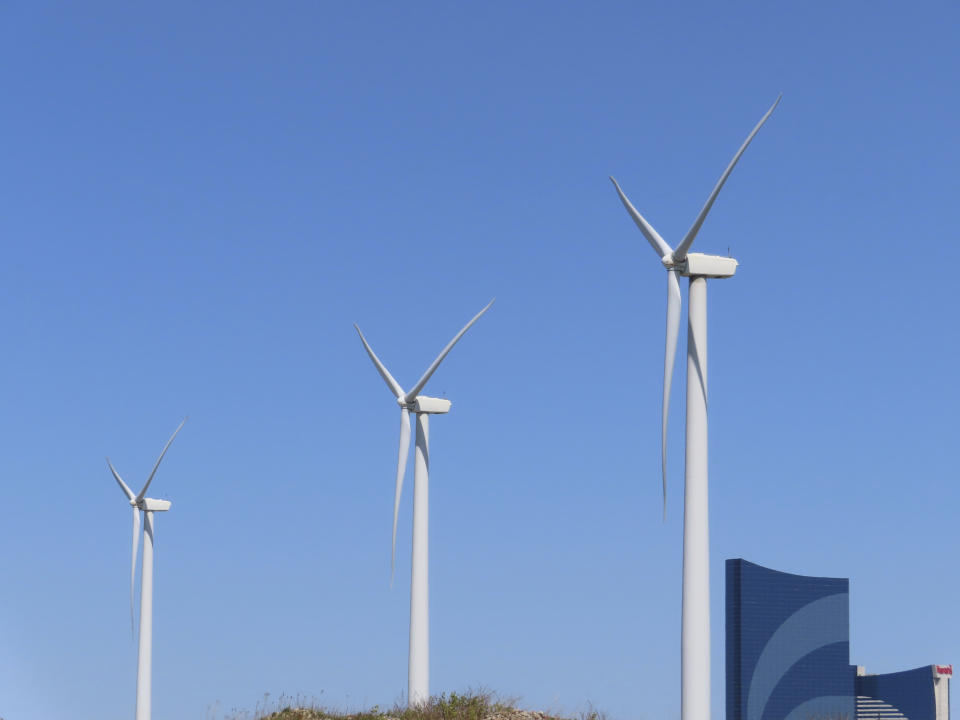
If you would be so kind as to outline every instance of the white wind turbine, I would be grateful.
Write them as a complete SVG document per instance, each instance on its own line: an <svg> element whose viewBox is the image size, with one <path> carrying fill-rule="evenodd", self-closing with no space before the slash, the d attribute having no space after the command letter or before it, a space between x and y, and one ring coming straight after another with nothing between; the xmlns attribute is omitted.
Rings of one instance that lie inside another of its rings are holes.
<svg viewBox="0 0 960 720"><path fill-rule="evenodd" d="M428 549L429 415L447 413L452 405L449 400L418 395L445 357L465 333L494 304L492 300L467 323L445 347L409 392L405 392L372 350L358 326L354 325L371 360L393 394L401 410L400 440L395 492L391 562L391 584L393 579L398 513L410 439L410 411L416 413L415 472L409 647L408 666L408 704L419 705L429 700L429 612Z"/></svg>
<svg viewBox="0 0 960 720"><path fill-rule="evenodd" d="M716 184L693 224L674 251L630 202L615 180L610 177L623 204L668 271L666 339L662 412L662 473L664 514L666 510L666 460L667 426L671 383L680 323L681 297L678 274L689 278L685 477L682 590L681 684L681 720L709 720L710 714L709 526L708 515L707 370L706 279L733 277L738 264L736 259L688 252L719 192L744 151L780 101L779 96L745 140Z"/></svg>
<svg viewBox="0 0 960 720"><path fill-rule="evenodd" d="M153 513L168 511L171 505L169 501L147 498L145 494L165 454L185 422L186 417L176 429L164 447L146 482L138 494L133 493L107 458L109 468L133 509L133 527L130 587L131 597L131 629L134 622L134 582L140 532L140 513L144 514L143 533L144 537L141 582L140 615L136 705L135 720L150 720L151 712L152 608L154 522Z"/></svg>

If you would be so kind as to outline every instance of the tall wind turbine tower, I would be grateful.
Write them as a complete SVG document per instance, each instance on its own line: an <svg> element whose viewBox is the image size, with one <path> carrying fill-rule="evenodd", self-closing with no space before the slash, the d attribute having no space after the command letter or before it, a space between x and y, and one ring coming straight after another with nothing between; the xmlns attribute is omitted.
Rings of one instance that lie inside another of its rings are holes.
<svg viewBox="0 0 960 720"><path fill-rule="evenodd" d="M391 584L393 578L398 512L410 440L410 412L416 414L415 472L410 621L408 672L408 704L412 706L423 704L429 700L429 603L428 566L428 527L429 415L449 413L451 401L419 394L445 357L465 333L494 304L492 300L467 323L447 345L409 392L405 392L376 355L358 327L354 325L371 360L393 394L401 410L400 436L393 519L393 535L391 561Z"/></svg>
<svg viewBox="0 0 960 720"><path fill-rule="evenodd" d="M667 425L671 383L680 323L681 297L678 276L689 277L684 518L682 592L681 680L681 720L710 720L710 633L707 406L707 280L733 277L738 263L732 258L688 252L717 196L742 154L779 103L779 96L745 140L719 179L693 224L674 251L630 202L615 179L611 179L623 204L668 271L666 339L662 412L662 474L664 514L666 510L666 463Z"/></svg>
<svg viewBox="0 0 960 720"><path fill-rule="evenodd" d="M135 720L150 720L151 714L152 613L153 553L155 530L154 513L168 511L171 505L169 501L146 498L145 494L156 472L168 449L185 422L186 417L176 429L164 447L146 482L138 494L133 493L107 458L108 465L115 479L126 496L133 510L132 552L130 585L131 615L131 630L134 623L134 583L140 533L140 513L144 515L143 530L143 558L142 562L136 705Z"/></svg>

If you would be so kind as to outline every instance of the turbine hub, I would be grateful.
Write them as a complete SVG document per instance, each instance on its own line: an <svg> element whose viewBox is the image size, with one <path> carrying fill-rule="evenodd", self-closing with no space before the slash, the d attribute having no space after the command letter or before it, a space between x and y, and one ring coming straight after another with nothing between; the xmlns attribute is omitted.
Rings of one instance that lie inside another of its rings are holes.
<svg viewBox="0 0 960 720"><path fill-rule="evenodd" d="M667 269L672 269L675 265L673 253L669 253L660 259L662 263Z"/></svg>

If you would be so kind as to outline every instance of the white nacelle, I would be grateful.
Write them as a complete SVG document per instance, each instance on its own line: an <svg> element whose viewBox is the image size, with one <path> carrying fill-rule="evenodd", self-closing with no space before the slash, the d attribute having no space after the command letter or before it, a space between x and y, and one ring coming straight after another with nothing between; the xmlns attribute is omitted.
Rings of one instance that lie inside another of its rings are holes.
<svg viewBox="0 0 960 720"><path fill-rule="evenodd" d="M149 498L144 498L142 502L142 509L147 511L158 512L166 511L170 509L171 505L171 501L153 499Z"/></svg>
<svg viewBox="0 0 960 720"><path fill-rule="evenodd" d="M424 396L418 396L414 403L414 412L432 414L443 414L449 412L451 405L449 400Z"/></svg>
<svg viewBox="0 0 960 720"><path fill-rule="evenodd" d="M678 265L679 274L685 277L698 276L712 278L724 278L731 277L735 274L738 263L735 259L727 257L709 255L698 253L688 253L683 263Z"/></svg>

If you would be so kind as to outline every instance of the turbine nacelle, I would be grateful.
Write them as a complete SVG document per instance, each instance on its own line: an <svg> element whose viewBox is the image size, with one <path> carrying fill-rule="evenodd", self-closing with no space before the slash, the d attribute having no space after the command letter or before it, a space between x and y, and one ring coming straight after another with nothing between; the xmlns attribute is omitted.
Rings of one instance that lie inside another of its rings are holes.
<svg viewBox="0 0 960 720"><path fill-rule="evenodd" d="M734 275L738 266L737 260L729 257L717 256L698 253L688 253L683 261L673 266L681 276L688 277L728 278Z"/></svg>
<svg viewBox="0 0 960 720"><path fill-rule="evenodd" d="M412 404L411 408L415 413L432 414L444 414L449 412L452 404L450 400L425 396L418 396Z"/></svg>
<svg viewBox="0 0 960 720"><path fill-rule="evenodd" d="M452 403L449 400L420 395L409 401L403 396L397 397L397 405L406 411L421 414L444 414L449 412Z"/></svg>
<svg viewBox="0 0 960 720"><path fill-rule="evenodd" d="M148 498L144 498L138 503L131 501L131 506L132 506L142 511L159 512L168 511L172 505L170 501Z"/></svg>
<svg viewBox="0 0 960 720"><path fill-rule="evenodd" d="M738 263L735 259L727 257L708 255L700 253L687 253L683 259L678 261L672 251L661 257L661 264L669 271L676 271L680 276L690 277L724 278L731 277L735 274Z"/></svg>

